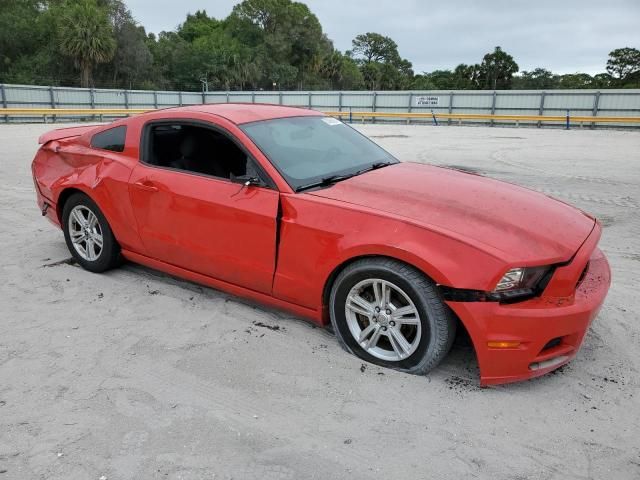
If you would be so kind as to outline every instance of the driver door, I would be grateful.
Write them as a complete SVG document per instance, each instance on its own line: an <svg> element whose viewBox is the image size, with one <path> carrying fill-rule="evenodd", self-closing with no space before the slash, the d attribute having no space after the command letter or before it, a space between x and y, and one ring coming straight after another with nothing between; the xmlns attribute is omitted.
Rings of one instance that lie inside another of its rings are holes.
<svg viewBox="0 0 640 480"><path fill-rule="evenodd" d="M141 161L134 169L130 178L130 196L141 239L149 257L166 263L260 292L270 294L275 266L276 242L276 226L279 198L279 192L268 187L248 186L232 182L228 179L147 163ZM224 161L212 151L210 161ZM248 163L255 161L247 156Z"/></svg>

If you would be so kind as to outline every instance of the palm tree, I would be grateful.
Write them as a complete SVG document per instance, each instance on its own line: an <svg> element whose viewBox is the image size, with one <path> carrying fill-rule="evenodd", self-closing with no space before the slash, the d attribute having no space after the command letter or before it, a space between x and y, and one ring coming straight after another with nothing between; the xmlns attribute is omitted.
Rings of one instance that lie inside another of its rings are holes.
<svg viewBox="0 0 640 480"><path fill-rule="evenodd" d="M110 61L115 54L116 44L113 33L113 29L106 10L98 6L95 0L81 0L76 2L68 2L63 6L64 10L59 27L61 51L74 60L76 67L80 69L81 75L81 87L89 87L94 65Z"/></svg>

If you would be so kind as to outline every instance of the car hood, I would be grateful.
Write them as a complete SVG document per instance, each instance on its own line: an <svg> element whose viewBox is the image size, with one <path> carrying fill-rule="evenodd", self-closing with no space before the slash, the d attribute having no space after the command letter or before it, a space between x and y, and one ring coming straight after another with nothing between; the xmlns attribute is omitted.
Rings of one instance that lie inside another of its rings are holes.
<svg viewBox="0 0 640 480"><path fill-rule="evenodd" d="M542 262L556 263L569 260L593 230L595 220L576 208L532 190L481 176L435 166L406 162L372 171L335 184L329 188L308 192L309 194L365 207L396 216L482 248L509 261L519 261L525 266Z"/></svg>

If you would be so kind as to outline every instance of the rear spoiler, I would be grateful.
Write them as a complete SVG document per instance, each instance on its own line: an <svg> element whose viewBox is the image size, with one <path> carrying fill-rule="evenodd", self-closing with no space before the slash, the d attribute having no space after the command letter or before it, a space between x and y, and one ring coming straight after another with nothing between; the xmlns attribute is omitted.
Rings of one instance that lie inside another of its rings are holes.
<svg viewBox="0 0 640 480"><path fill-rule="evenodd" d="M100 125L89 125L87 126L73 127L58 129L48 132L40 136L37 143L44 145L52 141L81 136L81 135L94 129Z"/></svg>

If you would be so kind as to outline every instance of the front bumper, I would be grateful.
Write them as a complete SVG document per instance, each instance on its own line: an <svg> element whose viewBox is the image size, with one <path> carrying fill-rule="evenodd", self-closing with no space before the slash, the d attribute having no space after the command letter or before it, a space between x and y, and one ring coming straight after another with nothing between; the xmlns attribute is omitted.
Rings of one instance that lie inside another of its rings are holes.
<svg viewBox="0 0 640 480"><path fill-rule="evenodd" d="M593 245L584 245L570 264L557 272L555 286L554 279L541 297L514 304L501 304L494 302L447 302L466 327L473 341L480 369L481 385L488 385L514 382L541 376L565 364L575 357L590 325L602 306L610 285L611 277L608 261L602 252ZM512 348L489 348L489 342L520 342L519 346ZM569 295L564 295L567 291L569 277L575 279Z"/></svg>

